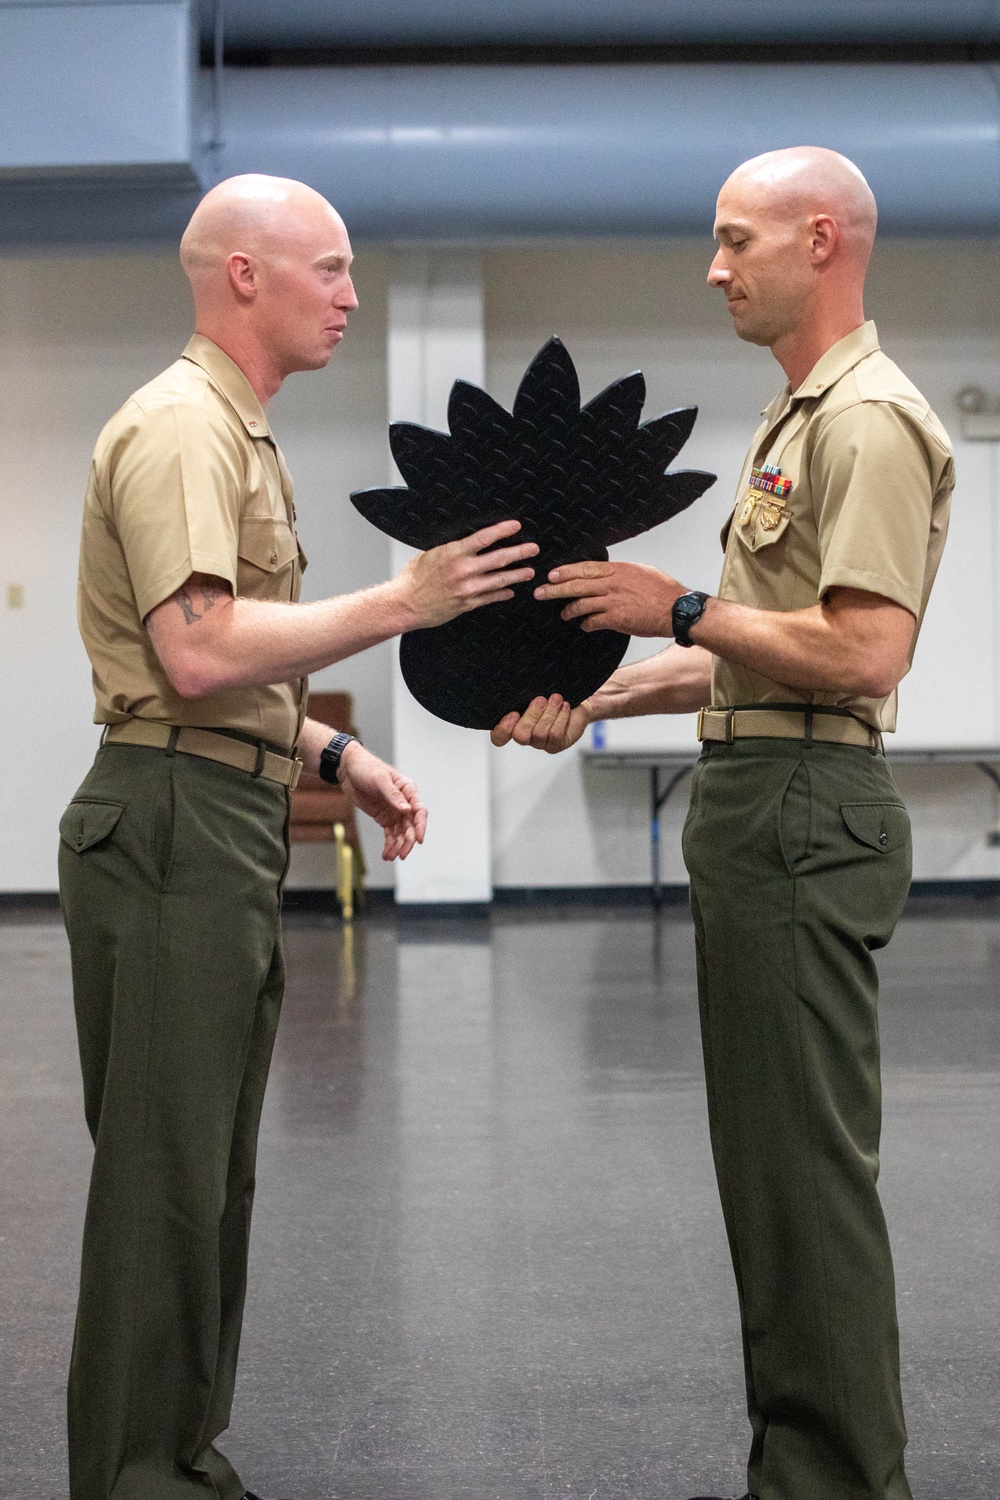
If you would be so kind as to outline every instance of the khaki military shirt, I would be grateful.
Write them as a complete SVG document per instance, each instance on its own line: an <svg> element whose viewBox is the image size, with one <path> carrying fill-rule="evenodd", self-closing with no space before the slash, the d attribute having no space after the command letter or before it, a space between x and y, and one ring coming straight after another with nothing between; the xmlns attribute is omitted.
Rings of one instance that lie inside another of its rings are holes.
<svg viewBox="0 0 1000 1500"><path fill-rule="evenodd" d="M883 596L913 613L919 630L945 542L954 477L952 452L947 434L923 397L880 348L875 326L869 321L829 349L794 393L787 386L766 410L743 467L734 510L722 531L725 556L719 597L766 610L795 611L815 606L834 586L851 587ZM846 694L793 689L719 657L713 664L712 704L718 708L772 702L836 705L887 731L896 726L896 693L879 701Z"/></svg>
<svg viewBox="0 0 1000 1500"><path fill-rule="evenodd" d="M288 748L295 743L304 713L305 681L234 688L187 700L174 691L142 621L196 572L226 579L237 598L297 602L304 563L295 532L291 480L261 405L244 373L209 339L195 335L178 361L133 395L103 429L96 446L84 507L78 598L79 627L92 664L97 723L116 723L135 717L174 724L239 730Z"/></svg>

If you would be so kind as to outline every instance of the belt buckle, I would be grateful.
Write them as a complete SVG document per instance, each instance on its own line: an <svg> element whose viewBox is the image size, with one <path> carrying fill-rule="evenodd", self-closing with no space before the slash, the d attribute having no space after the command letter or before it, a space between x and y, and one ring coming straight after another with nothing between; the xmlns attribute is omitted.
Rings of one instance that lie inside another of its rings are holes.
<svg viewBox="0 0 1000 1500"><path fill-rule="evenodd" d="M294 791L297 786L304 767L304 762L300 759L296 758L293 762L288 785L290 791Z"/></svg>
<svg viewBox="0 0 1000 1500"><path fill-rule="evenodd" d="M696 737L700 743L704 741L704 735L703 731L705 715L708 710L704 707L698 710Z"/></svg>

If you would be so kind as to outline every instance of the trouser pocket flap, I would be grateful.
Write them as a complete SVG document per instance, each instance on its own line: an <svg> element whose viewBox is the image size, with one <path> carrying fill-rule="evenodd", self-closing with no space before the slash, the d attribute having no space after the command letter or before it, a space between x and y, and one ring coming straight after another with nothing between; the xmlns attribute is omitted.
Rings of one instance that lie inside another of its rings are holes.
<svg viewBox="0 0 1000 1500"><path fill-rule="evenodd" d="M73 801L60 819L59 830L61 839L68 847L76 852L82 852L103 840L113 831L124 809L122 804L91 801Z"/></svg>
<svg viewBox="0 0 1000 1500"><path fill-rule="evenodd" d="M905 843L910 833L909 818L905 807L897 803L841 803L841 814L850 833L859 841L882 853L888 853Z"/></svg>

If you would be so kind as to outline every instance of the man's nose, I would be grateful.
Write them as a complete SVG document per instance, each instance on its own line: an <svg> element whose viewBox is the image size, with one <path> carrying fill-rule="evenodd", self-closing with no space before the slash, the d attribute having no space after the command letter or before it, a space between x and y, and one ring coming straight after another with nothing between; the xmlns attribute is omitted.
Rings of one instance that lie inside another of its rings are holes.
<svg viewBox="0 0 1000 1500"><path fill-rule="evenodd" d="M713 287L719 287L731 281L732 273L726 265L722 256L722 252L718 251L712 262L707 277L708 284Z"/></svg>
<svg viewBox="0 0 1000 1500"><path fill-rule="evenodd" d="M345 295L341 300L340 304L343 310L350 312L356 310L359 304L355 289L352 281L349 277L345 291Z"/></svg>

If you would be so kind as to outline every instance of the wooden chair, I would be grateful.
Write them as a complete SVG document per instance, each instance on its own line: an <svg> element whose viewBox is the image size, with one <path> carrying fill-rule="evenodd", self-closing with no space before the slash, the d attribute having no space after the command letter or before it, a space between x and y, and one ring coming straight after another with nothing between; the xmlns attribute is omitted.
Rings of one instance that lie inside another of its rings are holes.
<svg viewBox="0 0 1000 1500"><path fill-rule="evenodd" d="M364 862L358 833L355 808L343 790L324 781L317 775L304 771L291 797L290 841L306 843L326 842L334 844L336 849L336 891L345 920L352 918L355 899L363 897ZM335 730L357 734L353 721L353 699L351 694L343 692L316 692L309 695L309 716L329 725Z"/></svg>

